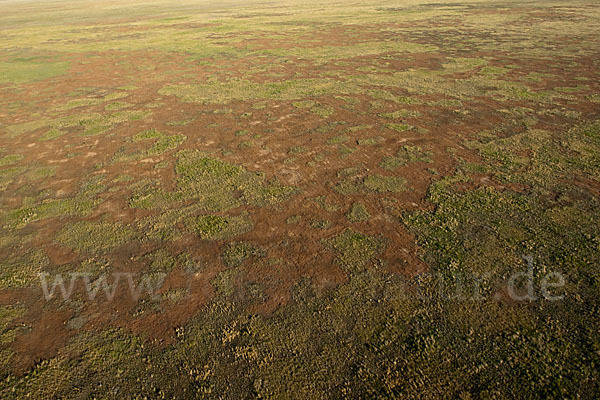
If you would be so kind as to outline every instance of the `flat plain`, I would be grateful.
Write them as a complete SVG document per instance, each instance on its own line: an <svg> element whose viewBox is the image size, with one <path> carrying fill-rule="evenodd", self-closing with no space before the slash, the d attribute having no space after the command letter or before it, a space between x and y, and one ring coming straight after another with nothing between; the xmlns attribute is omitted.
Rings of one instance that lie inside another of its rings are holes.
<svg viewBox="0 0 600 400"><path fill-rule="evenodd" d="M600 6L594 1L509 1L387 0L340 2L142 0L126 1L0 1L0 398L263 398L286 399L366 398L541 398L594 398L600 391ZM155 291L131 296L131 286L117 284L111 297L100 286L121 276L162 283ZM40 277L51 283L84 275L97 290L93 296L80 278L66 297L58 285L51 300L44 295ZM509 290L514 275L530 278L531 287L521 284L517 295Z"/></svg>

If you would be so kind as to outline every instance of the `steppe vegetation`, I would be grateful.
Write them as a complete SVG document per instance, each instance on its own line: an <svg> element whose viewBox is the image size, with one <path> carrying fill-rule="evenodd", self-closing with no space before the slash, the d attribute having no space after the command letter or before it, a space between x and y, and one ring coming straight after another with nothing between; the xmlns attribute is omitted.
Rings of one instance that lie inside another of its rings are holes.
<svg viewBox="0 0 600 400"><path fill-rule="evenodd" d="M348 2L226 0L222 1L10 1L0 2L0 398L404 398L427 399L454 398L593 398L600 393L600 8L596 1L386 0ZM121 285L112 299L99 295L90 301L82 284L75 285L71 296L45 299L40 284L40 273L52 280L82 272L93 280L121 272L166 279L158 292L135 298ZM505 291L511 276L524 270L534 281L533 298L516 300ZM552 272L565 278L552 292L559 301L546 300L540 285Z"/></svg>

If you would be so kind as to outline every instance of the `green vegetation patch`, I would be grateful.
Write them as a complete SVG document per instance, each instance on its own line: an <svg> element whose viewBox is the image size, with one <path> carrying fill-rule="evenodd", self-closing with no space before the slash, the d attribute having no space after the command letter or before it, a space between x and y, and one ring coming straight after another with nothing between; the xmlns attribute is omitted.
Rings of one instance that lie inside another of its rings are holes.
<svg viewBox="0 0 600 400"><path fill-rule="evenodd" d="M21 329L12 322L17 318L21 317L26 314L26 308L19 305L0 306L0 345L2 348L0 351L0 375L5 376L11 372L13 352L9 347L14 340Z"/></svg>
<svg viewBox="0 0 600 400"><path fill-rule="evenodd" d="M341 176L345 176L345 178L338 182L333 188L338 194L346 195L375 192L378 193L387 193L385 192L399 193L406 190L406 179L399 176L373 175L361 176L360 171L350 168L342 174L337 174Z"/></svg>
<svg viewBox="0 0 600 400"><path fill-rule="evenodd" d="M346 142L350 140L350 137L346 135L339 135L328 139L327 143L330 144L341 144Z"/></svg>
<svg viewBox="0 0 600 400"><path fill-rule="evenodd" d="M63 123L67 125L79 125L84 127L84 131L82 132L82 136L93 136L105 133L115 125L128 121L132 121L144 119L149 114L148 112L132 110L133 111L118 111L111 114L91 114L84 116L65 119Z"/></svg>
<svg viewBox="0 0 600 400"><path fill-rule="evenodd" d="M596 122L574 128L556 138L543 131L529 131L504 139L497 139L481 144L480 150L485 160L486 170L498 180L523 184L529 187L527 194L485 187L465 192L458 191L455 186L470 179L462 172L437 182L429 189L429 198L436 206L434 212L418 212L406 217L405 222L417 236L418 242L427 252L425 259L434 269L450 277L458 273L475 272L488 274L487 282L481 287L488 287L527 267L524 257L534 264L532 273L537 281L550 270L569 276L567 287L583 296L587 293L596 297L600 281L593 270L599 261L598 253L600 239L596 229L600 221L600 201L584 188L573 183L576 176L586 170L591 171L598 167L598 158L591 153L600 150L600 124ZM531 157L524 158L521 154L524 147L531 149Z"/></svg>
<svg viewBox="0 0 600 400"><path fill-rule="evenodd" d="M54 128L49 130L38 139L40 141L46 141L53 140L64 135L66 132L59 129Z"/></svg>
<svg viewBox="0 0 600 400"><path fill-rule="evenodd" d="M173 241L183 236L184 232L179 225L199 212L200 207L195 205L184 207L176 207L164 209L155 215L147 217L138 222L137 227L139 232L143 232L144 236L150 240ZM145 205L143 199L139 204L140 206ZM151 198L145 200L152 200Z"/></svg>
<svg viewBox="0 0 600 400"><path fill-rule="evenodd" d="M119 223L81 221L65 225L57 234L55 239L57 243L81 252L90 254L105 253L130 241L135 239L136 235L135 231L127 225Z"/></svg>
<svg viewBox="0 0 600 400"><path fill-rule="evenodd" d="M368 175L364 180L364 186L368 189L381 193L389 192L398 193L402 192L406 190L406 181L404 178L395 176L373 175Z"/></svg>
<svg viewBox="0 0 600 400"><path fill-rule="evenodd" d="M327 201L327 197L326 195L322 195L316 197L312 199L320 208L328 212L334 212L338 210L339 208L336 204L330 203Z"/></svg>
<svg viewBox="0 0 600 400"><path fill-rule="evenodd" d="M285 100L289 101L328 94L351 93L359 91L359 87L347 82L341 82L330 79L300 79L278 82L256 83L245 80L214 81L209 83L176 85L168 85L159 90L160 95L174 95L186 102L192 102L208 104L225 104L233 101L264 100L270 99L275 100ZM328 114L329 111L318 111L320 113Z"/></svg>
<svg viewBox="0 0 600 400"><path fill-rule="evenodd" d="M45 267L49 265L49 260L42 250L28 250L23 248L18 250L18 254L10 254L0 260L0 289L3 290L23 288L31 286L38 282L38 277Z"/></svg>
<svg viewBox="0 0 600 400"><path fill-rule="evenodd" d="M56 108L57 111L68 111L76 108L93 106L102 103L102 99L98 98L85 98L72 100L61 106Z"/></svg>
<svg viewBox="0 0 600 400"><path fill-rule="evenodd" d="M83 183L76 196L70 198L50 199L46 199L22 205L20 208L7 212L5 218L4 228L12 229L21 228L33 222L49 218L61 218L73 216L77 216L81 217L89 214L102 200L95 197L104 190L105 186L101 184L102 176L97 176Z"/></svg>
<svg viewBox="0 0 600 400"><path fill-rule="evenodd" d="M509 68L490 66L486 66L481 69L480 73L488 75L502 75L506 73L510 70Z"/></svg>
<svg viewBox="0 0 600 400"><path fill-rule="evenodd" d="M40 61L34 60L28 61L0 62L0 83L20 84L43 80L66 74L70 66L70 62L58 61Z"/></svg>
<svg viewBox="0 0 600 400"><path fill-rule="evenodd" d="M50 177L55 175L57 167L53 166L40 166L38 167L33 167L28 169L24 174L25 179L29 181L35 181Z"/></svg>
<svg viewBox="0 0 600 400"><path fill-rule="evenodd" d="M91 113L75 114L53 119L47 118L41 118L18 124L9 126L7 129L11 137L20 135L38 130L45 127L49 127L52 132L45 132L44 137L50 136L50 139L54 137L60 136L54 129L61 131L68 128L73 128L81 131L81 136L92 136L104 133L111 129L116 125L124 122L140 120L146 118L151 112L135 110L123 110L110 113Z"/></svg>
<svg viewBox="0 0 600 400"><path fill-rule="evenodd" d="M2 167L13 164L23 159L24 157L23 155L19 154L15 154L13 155L8 155L1 158L0 159L0 167Z"/></svg>
<svg viewBox="0 0 600 400"><path fill-rule="evenodd" d="M165 248L161 248L152 253L150 257L152 261L147 271L151 273L169 273L176 267L177 263L177 259Z"/></svg>
<svg viewBox="0 0 600 400"><path fill-rule="evenodd" d="M193 218L187 222L188 228L192 230L203 239L210 240L218 240L230 238L248 232L253 228L253 224L247 213L237 216L202 215Z"/></svg>
<svg viewBox="0 0 600 400"><path fill-rule="evenodd" d="M366 191L363 182L365 178L359 178L354 177L350 178L346 178L342 180L335 184L333 188L337 193L344 195L348 195L360 193L364 193Z"/></svg>
<svg viewBox="0 0 600 400"><path fill-rule="evenodd" d="M44 118L40 118L34 120L17 124L7 126L7 131L9 132L9 136L14 137L22 134L31 132L36 130L50 125L54 121L49 119Z"/></svg>
<svg viewBox="0 0 600 400"><path fill-rule="evenodd" d="M362 138L357 140L356 143L360 146L371 145L375 145L377 144L382 143L386 140L382 137L380 136L373 136L375 137Z"/></svg>
<svg viewBox="0 0 600 400"><path fill-rule="evenodd" d="M155 129L151 129L140 132L133 137L133 141L135 142L140 141L151 139L157 139L165 136L164 134L159 131Z"/></svg>
<svg viewBox="0 0 600 400"><path fill-rule="evenodd" d="M23 316L26 312L26 308L22 306L18 305L8 305L4 306L0 306L0 345L5 346L9 344L15 339L16 335L16 329L11 326L11 322L15 319ZM0 364L0 369L5 365Z"/></svg>
<svg viewBox="0 0 600 400"><path fill-rule="evenodd" d="M404 110L398 110L398 111L387 113L385 113L379 114L383 117L391 119L401 119L406 118L417 117L421 115L420 112L416 111Z"/></svg>
<svg viewBox="0 0 600 400"><path fill-rule="evenodd" d="M270 55L275 55L281 57L293 57L299 59L308 59L317 64L323 64L335 60L351 59L359 56L363 57L368 55L375 56L384 53L417 53L434 51L437 48L433 45L399 41L395 40L388 40L386 41L374 41L358 43L340 46L322 46L304 47L282 48L276 48L263 51L263 53Z"/></svg>
<svg viewBox="0 0 600 400"><path fill-rule="evenodd" d="M175 121L171 121L166 123L167 126L185 126L195 120L192 118L188 119L187 119Z"/></svg>
<svg viewBox="0 0 600 400"><path fill-rule="evenodd" d="M343 195L360 194L366 194L372 192L383 193L388 192L399 193L406 190L406 181L403 177L395 176L386 176L377 174L364 176L359 168L352 167L338 172L338 177L344 177L333 188L336 192Z"/></svg>
<svg viewBox="0 0 600 400"><path fill-rule="evenodd" d="M299 154L307 152L309 150L304 146L293 146L295 147L290 147L288 150L288 154Z"/></svg>
<svg viewBox="0 0 600 400"><path fill-rule="evenodd" d="M229 298L234 294L240 273L239 269L234 268L230 268L223 271L219 272L215 278L211 280L211 284L219 295L224 298Z"/></svg>
<svg viewBox="0 0 600 400"><path fill-rule="evenodd" d="M161 137L157 140L147 152L148 155L159 155L171 150L175 149L186 140L186 136L178 134Z"/></svg>
<svg viewBox="0 0 600 400"><path fill-rule="evenodd" d="M310 108L311 108L317 104L313 101L309 100L300 100L302 101L297 101L292 103L292 106L303 109Z"/></svg>
<svg viewBox="0 0 600 400"><path fill-rule="evenodd" d="M222 255L222 259L225 265L229 267L237 267L241 265L248 259L254 257L261 258L265 256L265 252L261 248L250 243L244 242L232 242L227 245L223 251Z"/></svg>
<svg viewBox="0 0 600 400"><path fill-rule="evenodd" d="M186 136L179 134L167 135L155 129L148 129L133 136L133 141L136 142L148 140L153 140L154 142L152 146L142 154L132 156L134 157L156 156L175 149L187 139Z"/></svg>
<svg viewBox="0 0 600 400"><path fill-rule="evenodd" d="M130 103L120 101L118 102L114 102L110 103L105 106L105 110L110 111L114 111L119 110L130 107L133 105Z"/></svg>
<svg viewBox="0 0 600 400"><path fill-rule="evenodd" d="M5 190L13 182L15 178L25 170L25 167L11 167L13 168L0 169L0 190Z"/></svg>
<svg viewBox="0 0 600 400"><path fill-rule="evenodd" d="M165 192L153 186L140 187L135 191L130 202L132 207L147 208L167 207L176 202L194 199L200 209L213 212L224 211L244 205L254 205L259 206L274 205L286 199L295 192L295 188L282 185L276 180L267 181L263 174L246 171L243 167L230 164L201 152L184 150L179 153L176 166L177 178L177 186L174 192Z"/></svg>
<svg viewBox="0 0 600 400"><path fill-rule="evenodd" d="M386 157L380 162L380 167L388 170L392 170L410 163L417 162L433 163L430 157L432 153L428 151L424 151L418 146L413 146L405 145L400 148L397 153L396 156Z"/></svg>
<svg viewBox="0 0 600 400"><path fill-rule="evenodd" d="M310 111L315 114L323 118L327 118L332 115L334 114L335 110L333 107L325 105L318 105L313 107L312 107Z"/></svg>
<svg viewBox="0 0 600 400"><path fill-rule="evenodd" d="M89 97L71 100L65 104L56 108L57 111L68 111L76 108L93 106L101 104L107 101L111 101L130 96L125 92L116 92L100 97ZM114 102L106 105L104 110L111 111L119 110L131 106L131 103L121 102ZM78 93L73 93L80 95L85 94L85 90ZM90 88L90 92L94 92L95 88Z"/></svg>
<svg viewBox="0 0 600 400"><path fill-rule="evenodd" d="M316 220L311 223L311 227L317 229L324 229L322 230L328 229L330 228L332 224L331 223L329 220Z"/></svg>
<svg viewBox="0 0 600 400"><path fill-rule="evenodd" d="M367 262L379 254L385 247L385 243L382 239L373 237L347 229L341 233L328 239L324 240L325 245L336 252L339 262L345 270L354 272L363 268Z"/></svg>
<svg viewBox="0 0 600 400"><path fill-rule="evenodd" d="M386 124L385 126L390 129L399 132L404 132L413 129L413 127L411 125L403 123L388 123L390 124Z"/></svg>
<svg viewBox="0 0 600 400"><path fill-rule="evenodd" d="M350 209L346 215L349 221L355 223L360 222L364 222L369 220L371 216L364 204L361 202L355 202Z"/></svg>

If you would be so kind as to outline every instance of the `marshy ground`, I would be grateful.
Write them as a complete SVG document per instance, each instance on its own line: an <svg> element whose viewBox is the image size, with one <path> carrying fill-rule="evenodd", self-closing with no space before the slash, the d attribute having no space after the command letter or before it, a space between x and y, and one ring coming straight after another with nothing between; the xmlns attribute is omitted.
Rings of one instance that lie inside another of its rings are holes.
<svg viewBox="0 0 600 400"><path fill-rule="evenodd" d="M351 3L230 1L218 2L126 1L7 1L0 3L0 394L2 398L439 398L593 398L600 390L600 5L593 1L360 1ZM116 286L114 297L99 294L91 300L82 280L75 283L69 296L44 297L39 274L49 281L76 273L97 283L115 276L162 277L162 285L153 293L134 297L126 285ZM506 283L520 271L531 275L534 296L509 295ZM553 286L551 301L543 289L550 276L565 278Z"/></svg>

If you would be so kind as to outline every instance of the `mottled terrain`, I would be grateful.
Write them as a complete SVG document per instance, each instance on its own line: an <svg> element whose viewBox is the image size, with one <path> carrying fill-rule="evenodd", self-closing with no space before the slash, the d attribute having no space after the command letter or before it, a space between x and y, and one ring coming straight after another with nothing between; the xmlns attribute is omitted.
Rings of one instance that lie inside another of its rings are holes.
<svg viewBox="0 0 600 400"><path fill-rule="evenodd" d="M222 1L60 1L0 2L0 396L4 398L412 398L593 398L600 390L600 7L595 1L359 1L354 3ZM83 280L76 283L70 296L44 297L39 274L49 281L81 272L93 280L122 273L165 278L158 291L135 299L125 285L118 286L113 298L87 296ZM535 283L534 299L516 300L506 293L510 275L529 270ZM553 292L561 301L547 301L538 285L552 271L566 278Z"/></svg>

